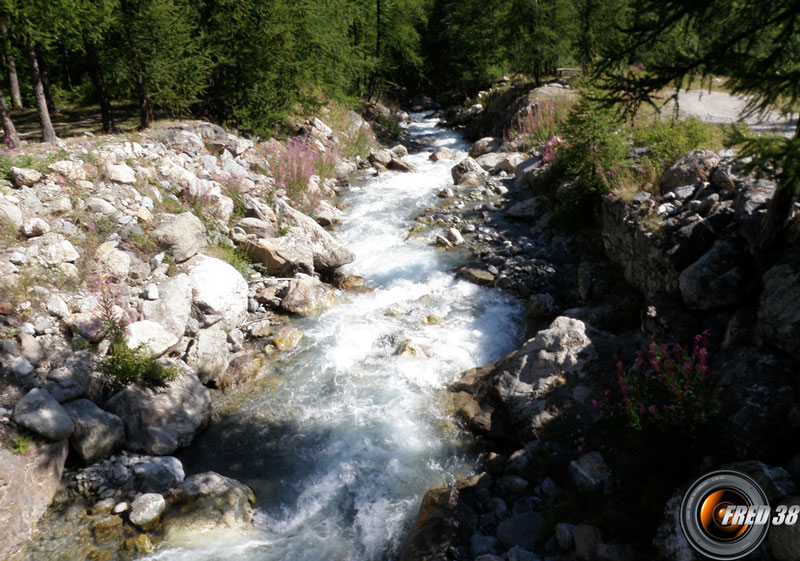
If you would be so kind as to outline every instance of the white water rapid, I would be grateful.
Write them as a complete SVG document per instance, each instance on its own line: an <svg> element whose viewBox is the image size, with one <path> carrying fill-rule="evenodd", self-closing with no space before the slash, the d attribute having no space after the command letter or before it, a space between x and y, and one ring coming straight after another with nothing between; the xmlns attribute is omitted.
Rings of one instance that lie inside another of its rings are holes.
<svg viewBox="0 0 800 561"><path fill-rule="evenodd" d="M341 294L342 304L315 318L294 322L306 335L297 354L276 376L279 382L266 393L249 397L238 413L255 427L261 417L285 423L285 431L266 444L245 449L236 466L214 465L216 471L245 481L258 491L259 531L253 534L192 535L186 543L170 544L146 559L156 561L373 561L396 558L426 490L452 482L456 475L471 475L476 458L441 407L441 390L469 368L489 363L513 349L521 338L522 312L519 302L493 289L482 288L454 278L452 267L463 254L439 251L426 240L405 240L418 210L435 205L437 191L451 184L450 169L455 161L431 162L426 151L404 158L418 169L418 173L390 173L355 184L343 200L348 206L342 226L333 234L358 257L344 272L363 276L374 291L365 295ZM434 138L432 147L449 146L463 159L465 145L459 134L437 128L437 121L417 115L408 132L415 138ZM422 346L428 358L394 356L395 347L407 338ZM203 453L214 456L210 446Z"/></svg>

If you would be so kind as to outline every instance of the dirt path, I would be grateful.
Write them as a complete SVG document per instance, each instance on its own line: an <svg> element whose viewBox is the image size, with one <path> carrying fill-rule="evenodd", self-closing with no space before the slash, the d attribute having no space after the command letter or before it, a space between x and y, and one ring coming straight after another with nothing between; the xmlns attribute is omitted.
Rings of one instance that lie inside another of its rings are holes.
<svg viewBox="0 0 800 561"><path fill-rule="evenodd" d="M741 115L747 103L747 98L743 96L735 96L724 92L693 90L686 92L680 92L678 102L681 115L693 116L707 122L720 123L734 123L742 119ZM785 135L793 134L797 125L797 115L785 116L775 111L771 111L765 115L753 116L743 118L751 130L762 132L775 132Z"/></svg>

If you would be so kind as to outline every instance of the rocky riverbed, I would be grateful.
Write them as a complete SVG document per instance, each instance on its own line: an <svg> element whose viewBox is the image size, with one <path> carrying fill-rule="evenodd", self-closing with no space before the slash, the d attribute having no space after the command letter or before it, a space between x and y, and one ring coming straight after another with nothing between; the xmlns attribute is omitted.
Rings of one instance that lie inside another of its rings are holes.
<svg viewBox="0 0 800 561"><path fill-rule="evenodd" d="M419 113L404 144L388 150L374 145L368 158L328 160L335 177L309 176L302 197L281 185L274 155L299 144L255 143L207 123L180 124L131 139L75 139L34 167L13 169L0 201L4 232L0 267L6 280L0 311L4 333L0 390L2 457L2 556L11 559L229 559L348 558L562 560L695 559L676 523L681 492L698 474L728 465L750 474L766 489L771 502L790 499L800 481L797 349L800 301L796 211L778 257L767 263L752 248L776 185L744 173L731 152L693 152L681 157L660 179L661 189L605 196L596 230L568 234L555 228L543 187L554 180L540 152L488 137L470 145ZM722 389L713 417L727 428L698 456L692 434L650 443L612 414L621 372L651 343L702 347ZM99 366L110 347L103 329L104 314L125 325L128 344L177 373L167 384L114 386ZM338 154L336 146L369 127L352 113L343 129L333 130L319 118L304 123L300 142L315 155ZM763 559L796 560L795 534L777 531L759 553ZM649 476L649 503L636 495Z"/></svg>

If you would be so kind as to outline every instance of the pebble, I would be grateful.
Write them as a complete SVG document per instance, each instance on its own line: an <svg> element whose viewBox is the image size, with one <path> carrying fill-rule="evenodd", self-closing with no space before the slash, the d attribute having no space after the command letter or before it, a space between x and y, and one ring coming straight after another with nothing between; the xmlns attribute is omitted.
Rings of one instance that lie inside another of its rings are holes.
<svg viewBox="0 0 800 561"><path fill-rule="evenodd" d="M19 330L22 333L26 333L32 335L36 334L35 333L35 328L33 324L29 322L24 322L21 326Z"/></svg>
<svg viewBox="0 0 800 561"><path fill-rule="evenodd" d="M48 318L41 316L36 318L34 325L34 329L36 334L41 334L52 328L54 325L52 321Z"/></svg>

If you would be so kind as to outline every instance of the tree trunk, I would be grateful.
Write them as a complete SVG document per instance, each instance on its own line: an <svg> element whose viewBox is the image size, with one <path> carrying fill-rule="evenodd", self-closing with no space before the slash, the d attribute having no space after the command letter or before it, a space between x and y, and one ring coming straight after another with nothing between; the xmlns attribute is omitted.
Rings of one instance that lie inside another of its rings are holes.
<svg viewBox="0 0 800 561"><path fill-rule="evenodd" d="M380 70L380 66L382 45L382 18L381 16L382 0L377 0L376 13L376 49L375 53L376 61L376 65L373 71L368 90L368 99L372 100L377 84L378 75Z"/></svg>
<svg viewBox="0 0 800 561"><path fill-rule="evenodd" d="M5 24L0 24L0 32L3 36L10 87L12 106L19 108L23 108L23 106L14 56L11 49L11 43Z"/></svg>
<svg viewBox="0 0 800 561"><path fill-rule="evenodd" d="M770 201L766 215L760 229L756 244L756 253L760 267L764 269L771 265L782 247L783 237L787 223L791 216L798 191L798 185L782 181L777 184L775 193ZM794 137L800 140L800 119L798 119Z"/></svg>
<svg viewBox="0 0 800 561"><path fill-rule="evenodd" d="M149 125L151 120L151 116L145 81L142 71L140 69L137 74L137 89L140 112L140 129L146 129Z"/></svg>
<svg viewBox="0 0 800 561"><path fill-rule="evenodd" d="M105 85L104 78L97 54L96 48L93 41L89 40L85 40L85 45L93 83L98 96L99 96L102 120L102 131L106 133L111 132L114 127L113 113L107 89Z"/></svg>
<svg viewBox="0 0 800 561"><path fill-rule="evenodd" d="M42 84L44 91L48 109L51 113L55 113L57 111L53 97L49 77L48 66L45 57L37 56L40 68L40 72Z"/></svg>
<svg viewBox="0 0 800 561"><path fill-rule="evenodd" d="M57 140L57 137L50 119L47 103L41 78L33 40L29 37L26 41L26 49L31 69L31 73L38 114L42 129L42 137L45 142L53 142Z"/></svg>
<svg viewBox="0 0 800 561"><path fill-rule="evenodd" d="M20 141L9 113L5 98L1 90L0 93L0 117L5 135L5 138L9 148L15 148L20 145Z"/></svg>

